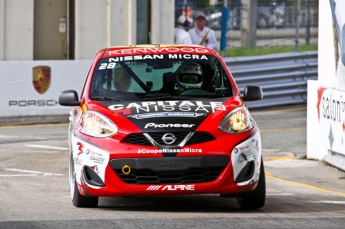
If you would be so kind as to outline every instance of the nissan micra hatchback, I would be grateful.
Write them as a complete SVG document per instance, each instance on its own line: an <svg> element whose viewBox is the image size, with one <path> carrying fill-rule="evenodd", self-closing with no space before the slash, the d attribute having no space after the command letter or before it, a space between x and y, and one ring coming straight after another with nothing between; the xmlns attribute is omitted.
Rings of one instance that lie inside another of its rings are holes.
<svg viewBox="0 0 345 229"><path fill-rule="evenodd" d="M260 87L248 85L241 94L227 66L215 50L202 46L158 45L137 45L106 48L98 52L86 77L84 86L79 95L73 90L63 91L59 98L59 105L72 106L68 136L70 149L69 160L69 176L70 194L74 205L78 207L97 207L99 197L113 196L205 194L215 194L237 198L240 207L244 209L256 209L264 206L266 193L264 169L261 152L261 144L259 128L250 115L245 102L262 99L263 94Z"/></svg>

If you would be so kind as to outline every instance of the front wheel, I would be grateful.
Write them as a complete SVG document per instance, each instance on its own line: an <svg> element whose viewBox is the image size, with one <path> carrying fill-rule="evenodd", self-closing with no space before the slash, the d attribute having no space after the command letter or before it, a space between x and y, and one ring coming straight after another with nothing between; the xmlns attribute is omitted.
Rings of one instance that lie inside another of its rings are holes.
<svg viewBox="0 0 345 229"><path fill-rule="evenodd" d="M88 197L81 195L78 189L76 179L75 171L74 167L74 163L72 153L70 158L69 173L69 180L71 199L72 197L72 203L77 207L93 208L98 206L98 197Z"/></svg>
<svg viewBox="0 0 345 229"><path fill-rule="evenodd" d="M239 206L243 209L250 210L260 208L261 208L265 205L266 191L265 172L264 168L263 161L261 158L260 174L258 184L255 190L251 192L247 193L243 193L236 196Z"/></svg>

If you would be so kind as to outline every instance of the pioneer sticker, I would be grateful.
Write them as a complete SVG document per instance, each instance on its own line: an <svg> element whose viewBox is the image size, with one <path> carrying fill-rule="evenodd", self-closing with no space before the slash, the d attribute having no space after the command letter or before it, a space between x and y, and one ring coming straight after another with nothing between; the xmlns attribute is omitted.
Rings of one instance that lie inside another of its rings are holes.
<svg viewBox="0 0 345 229"><path fill-rule="evenodd" d="M196 125L194 124L181 124L177 123L173 124L172 123L168 124L161 124L151 123L147 123L144 128L146 129L147 128L151 128L149 127L155 128L159 128L157 129L162 128L191 128Z"/></svg>

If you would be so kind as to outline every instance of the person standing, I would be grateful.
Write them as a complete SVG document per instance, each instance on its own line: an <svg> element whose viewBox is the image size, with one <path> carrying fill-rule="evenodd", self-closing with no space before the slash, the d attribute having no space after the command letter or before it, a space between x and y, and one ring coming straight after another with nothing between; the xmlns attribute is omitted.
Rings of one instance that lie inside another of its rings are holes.
<svg viewBox="0 0 345 229"><path fill-rule="evenodd" d="M184 15L182 15L178 18L177 23L177 27L174 28L174 43L176 44L180 44L191 45L192 43L192 41L190 35L187 31L191 26L191 25L193 22L193 20Z"/></svg>
<svg viewBox="0 0 345 229"><path fill-rule="evenodd" d="M206 26L206 18L205 14L201 13L199 13L196 18L195 20L196 22L196 26L188 32L190 34L192 41L193 44L197 44L201 45L208 46L216 50L218 49L218 42L215 35L215 31L211 29Z"/></svg>

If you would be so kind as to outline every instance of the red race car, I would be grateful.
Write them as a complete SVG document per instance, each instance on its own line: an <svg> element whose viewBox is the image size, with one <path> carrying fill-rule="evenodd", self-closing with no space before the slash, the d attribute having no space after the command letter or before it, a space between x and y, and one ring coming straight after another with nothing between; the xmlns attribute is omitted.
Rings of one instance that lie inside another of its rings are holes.
<svg viewBox="0 0 345 229"><path fill-rule="evenodd" d="M238 90L235 82L228 68L221 57L213 49L202 46L160 45L133 45L127 46L106 48L99 51L92 64L79 97L75 90L64 90L59 98L59 105L72 107L68 137L70 149L69 178L70 192L73 204L78 207L97 207L99 197L110 196L202 194L216 194L236 197L241 208L246 209L256 209L264 206L266 193L264 166L262 161L260 132L256 123L251 117L244 101L252 101L262 99L263 95L261 88L257 86L247 86L242 95Z"/></svg>

